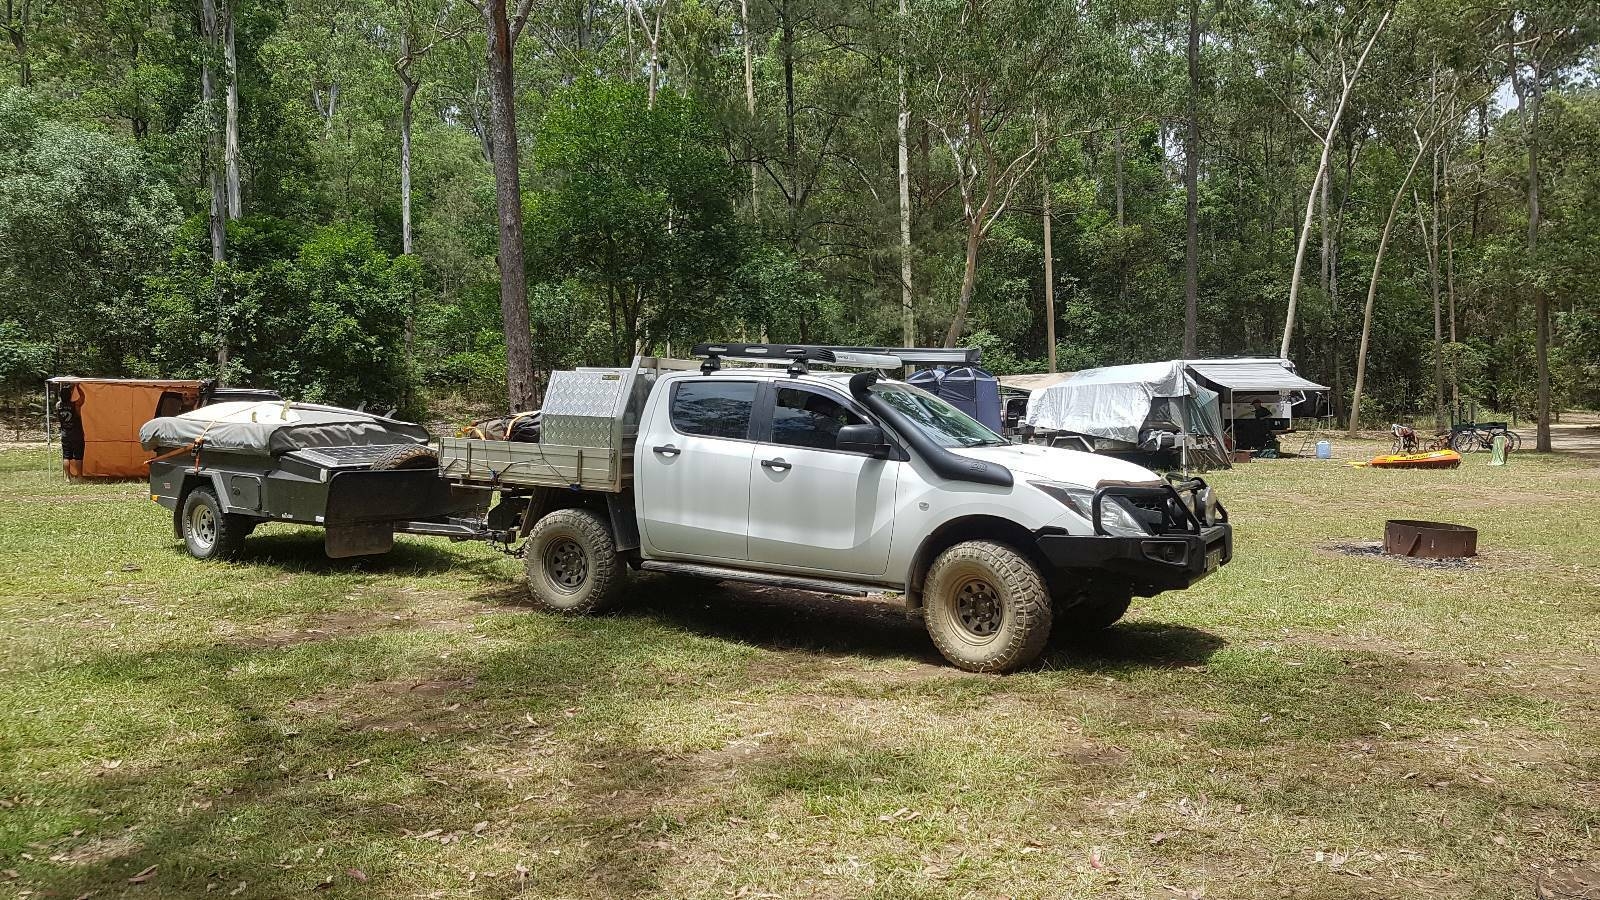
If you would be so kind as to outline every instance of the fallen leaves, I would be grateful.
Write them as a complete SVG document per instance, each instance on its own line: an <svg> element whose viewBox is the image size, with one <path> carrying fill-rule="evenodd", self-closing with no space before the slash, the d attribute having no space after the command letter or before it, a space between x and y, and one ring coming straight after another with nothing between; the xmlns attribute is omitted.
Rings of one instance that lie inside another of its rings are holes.
<svg viewBox="0 0 1600 900"><path fill-rule="evenodd" d="M894 812L878 816L877 820L881 822L909 822L921 818L921 813L902 806Z"/></svg>
<svg viewBox="0 0 1600 900"><path fill-rule="evenodd" d="M158 865L151 865L127 879L128 883L133 884L142 884L147 882L154 878L157 873Z"/></svg>

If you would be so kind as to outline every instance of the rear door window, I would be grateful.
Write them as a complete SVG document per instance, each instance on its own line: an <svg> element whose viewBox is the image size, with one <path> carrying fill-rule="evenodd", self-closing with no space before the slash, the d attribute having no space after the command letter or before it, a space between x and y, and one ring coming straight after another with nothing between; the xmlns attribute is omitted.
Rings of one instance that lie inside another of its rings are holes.
<svg viewBox="0 0 1600 900"><path fill-rule="evenodd" d="M837 432L845 425L865 424L865 420L842 403L819 392L789 387L781 387L776 390L771 429L771 442L779 445L828 450L836 449Z"/></svg>
<svg viewBox="0 0 1600 900"><path fill-rule="evenodd" d="M720 438L747 439L758 386L756 382L708 379L678 383L674 388L670 409L672 427L681 434Z"/></svg>

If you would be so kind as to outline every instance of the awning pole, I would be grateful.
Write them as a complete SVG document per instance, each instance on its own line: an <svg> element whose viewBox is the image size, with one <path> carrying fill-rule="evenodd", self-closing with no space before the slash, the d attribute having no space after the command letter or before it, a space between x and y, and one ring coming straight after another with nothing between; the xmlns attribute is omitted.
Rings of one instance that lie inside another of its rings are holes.
<svg viewBox="0 0 1600 900"><path fill-rule="evenodd" d="M51 446L52 440L51 418L50 411L50 383L47 378L44 382L44 431L46 439L46 446L47 450Z"/></svg>

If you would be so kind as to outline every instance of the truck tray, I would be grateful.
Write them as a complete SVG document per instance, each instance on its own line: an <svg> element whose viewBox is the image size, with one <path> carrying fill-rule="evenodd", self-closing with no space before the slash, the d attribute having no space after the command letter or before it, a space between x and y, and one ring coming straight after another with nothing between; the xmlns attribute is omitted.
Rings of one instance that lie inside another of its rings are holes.
<svg viewBox="0 0 1600 900"><path fill-rule="evenodd" d="M631 450L625 454L614 449L536 443L495 441L461 438L440 439L440 472L447 479L476 484L491 485L555 487L611 492L620 492L631 473Z"/></svg>

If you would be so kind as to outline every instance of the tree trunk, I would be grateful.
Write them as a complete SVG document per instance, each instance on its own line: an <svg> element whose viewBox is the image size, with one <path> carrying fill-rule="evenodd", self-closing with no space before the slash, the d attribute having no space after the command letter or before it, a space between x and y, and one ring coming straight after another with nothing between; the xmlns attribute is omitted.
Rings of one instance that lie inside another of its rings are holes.
<svg viewBox="0 0 1600 900"><path fill-rule="evenodd" d="M747 113L753 128L756 114L756 100L753 71L754 48L749 13L749 0L739 0L744 41L744 76ZM750 177L750 204L752 220L759 215L758 173L759 169L758 163L753 157L749 165ZM901 153L903 158L905 145L904 132L904 125L902 119L901 130Z"/></svg>
<svg viewBox="0 0 1600 900"><path fill-rule="evenodd" d="M966 315L974 292L977 262L982 238L983 216L981 214L970 217L966 242L964 271L956 313L949 327L944 343L945 348L954 348L964 329Z"/></svg>
<svg viewBox="0 0 1600 900"><path fill-rule="evenodd" d="M223 17L224 62L227 80L224 158L226 171L226 186L227 218L231 221L238 220L242 214L242 199L240 171L239 100L237 61L235 46L235 24L232 4L235 0L224 0Z"/></svg>
<svg viewBox="0 0 1600 900"><path fill-rule="evenodd" d="M1360 338L1348 430L1348 436L1355 438L1359 429L1362 394L1364 389L1366 364L1372 321L1382 262L1388 245L1394 223L1405 193L1426 149L1426 144L1419 141L1419 147L1407 172L1396 192L1384 225L1374 259L1373 269L1365 302L1363 324Z"/></svg>
<svg viewBox="0 0 1600 900"><path fill-rule="evenodd" d="M400 184L402 239L402 251L405 256L413 253L412 199L412 130L414 107L414 99L419 87L419 83L402 72L402 101L400 131Z"/></svg>
<svg viewBox="0 0 1600 900"><path fill-rule="evenodd" d="M1115 201L1116 219L1118 227L1122 228L1126 226L1124 199L1124 163L1125 157L1123 143L1122 129L1118 128L1113 131L1113 136L1115 156Z"/></svg>
<svg viewBox="0 0 1600 900"><path fill-rule="evenodd" d="M217 376L219 382L226 377L230 356L230 316L219 279L226 257L226 222L227 202L225 186L219 168L222 156L222 143L216 120L216 88L212 64L217 52L219 40L219 24L215 0L201 0L201 22L203 53L201 65L201 107L206 133L202 156L210 198L208 227L212 254L212 274L217 315L217 343L216 354Z"/></svg>
<svg viewBox="0 0 1600 900"><path fill-rule="evenodd" d="M1437 220L1436 216L1431 230L1425 217L1420 197L1414 189L1413 194L1427 258L1430 292L1433 314L1433 357L1436 423L1441 429L1447 425L1444 379L1443 350L1443 321L1441 295L1439 280ZM1437 172L1437 148L1434 157L1434 172Z"/></svg>
<svg viewBox="0 0 1600 900"><path fill-rule="evenodd" d="M1197 353L1198 307L1198 235L1197 231L1199 130L1197 97L1199 89L1199 47L1198 0L1189 0L1188 48L1187 53L1188 83L1188 128L1185 146L1186 234L1185 265L1185 308L1182 353L1185 358L1193 358Z"/></svg>
<svg viewBox="0 0 1600 900"><path fill-rule="evenodd" d="M488 0L484 6L487 22L487 59L494 153L493 160L499 227L499 270L501 278L501 308L506 341L508 399L511 412L533 409L535 390L530 318L527 299L513 70L512 41L505 0Z"/></svg>
<svg viewBox="0 0 1600 900"><path fill-rule="evenodd" d="M1549 453L1552 448L1550 427L1551 417L1551 391L1548 358L1549 332L1549 315L1548 296L1534 277L1526 279L1534 294L1536 338L1537 404L1536 451ZM1527 122L1528 170L1527 196L1528 214L1528 262L1531 269L1537 264L1537 243L1540 218L1538 125L1542 94L1538 61L1535 57Z"/></svg>
<svg viewBox="0 0 1600 900"><path fill-rule="evenodd" d="M1352 90L1371 50L1389 20L1393 9L1386 10L1369 39L1348 79L1344 82L1341 94L1323 141L1317 171L1309 192L1292 271L1290 289L1285 321L1280 348L1280 357L1288 358L1295 318L1302 270L1317 198L1322 180L1326 177L1331 147Z"/></svg>
<svg viewBox="0 0 1600 900"><path fill-rule="evenodd" d="M1042 208L1044 271L1044 290L1047 355L1047 371L1054 374L1057 370L1057 365L1052 224L1052 191L1047 164L1042 169Z"/></svg>
<svg viewBox="0 0 1600 900"><path fill-rule="evenodd" d="M902 332L903 346L916 347L912 255L911 209L909 175L908 130L910 117L904 44L899 49L900 58L897 69L898 96L897 137L897 178L898 182ZM900 0L899 15L902 28L908 15L908 0Z"/></svg>
<svg viewBox="0 0 1600 900"><path fill-rule="evenodd" d="M1450 400L1452 410L1458 409L1460 404L1460 391L1458 365L1458 346L1456 287L1454 277L1453 254L1453 229L1449 166L1447 162L1443 170L1444 236L1445 244L1444 266L1447 303L1447 328L1450 347L1450 362L1449 366ZM1447 151L1444 156L1447 161L1451 156Z"/></svg>
<svg viewBox="0 0 1600 900"><path fill-rule="evenodd" d="M6 19L0 29L7 32L18 59L18 83L21 88L29 88L33 83L28 43L28 34L31 16L31 0L20 0L20 5L16 5L17 0L6 0Z"/></svg>

